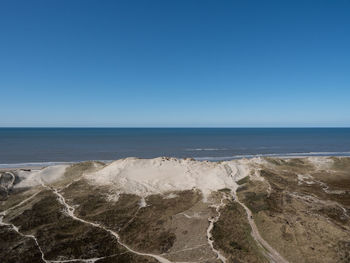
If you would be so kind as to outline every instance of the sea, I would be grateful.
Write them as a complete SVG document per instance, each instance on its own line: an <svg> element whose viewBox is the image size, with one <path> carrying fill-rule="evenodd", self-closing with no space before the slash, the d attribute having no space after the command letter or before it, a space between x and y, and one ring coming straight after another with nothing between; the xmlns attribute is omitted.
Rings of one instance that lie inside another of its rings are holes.
<svg viewBox="0 0 350 263"><path fill-rule="evenodd" d="M0 128L0 168L36 166L91 160L109 161L127 157L153 158L162 156L182 158L193 158L199 160L220 161L241 158L250 158L260 156L279 156L283 157L304 156L350 156L350 128Z"/></svg>

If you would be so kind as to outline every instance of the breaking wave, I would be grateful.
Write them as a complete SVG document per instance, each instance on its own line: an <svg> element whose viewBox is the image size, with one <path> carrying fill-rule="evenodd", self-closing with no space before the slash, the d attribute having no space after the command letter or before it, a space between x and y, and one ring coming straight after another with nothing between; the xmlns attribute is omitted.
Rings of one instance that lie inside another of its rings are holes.
<svg viewBox="0 0 350 263"><path fill-rule="evenodd" d="M241 155L225 156L219 157L221 156L211 157L192 157L196 160L200 161L204 160L213 161L221 161L237 159L245 158L266 157L298 157L319 156L350 156L350 151L346 152L317 152L297 153L281 153L261 154L249 154Z"/></svg>
<svg viewBox="0 0 350 263"><path fill-rule="evenodd" d="M19 163L1 164L0 165L0 169L13 168L33 168L40 167L38 168L44 167L58 165L66 165L83 162L85 161L67 161L65 162L37 162ZM108 163L113 161L115 160L91 160L94 161L100 161L106 163Z"/></svg>
<svg viewBox="0 0 350 263"><path fill-rule="evenodd" d="M193 156L192 158L199 161L222 161L238 159L246 158L267 157L279 157L283 158L292 157L297 157L320 156L329 156L350 157L350 151L346 151L342 152L315 152L293 153L279 153L257 154L249 154L226 156L217 156L197 157ZM0 169L13 168L28 168L43 167L57 165L71 164L76 163L83 162L83 160L81 161L54 162L34 162L20 163L0 164ZM91 160L94 161L100 161L105 163L109 163L115 160ZM214 150L216 149L205 149L208 151ZM200 150L205 150L204 148Z"/></svg>
<svg viewBox="0 0 350 263"><path fill-rule="evenodd" d="M223 148L188 148L190 149L186 149L186 151L222 151L227 150L229 149Z"/></svg>

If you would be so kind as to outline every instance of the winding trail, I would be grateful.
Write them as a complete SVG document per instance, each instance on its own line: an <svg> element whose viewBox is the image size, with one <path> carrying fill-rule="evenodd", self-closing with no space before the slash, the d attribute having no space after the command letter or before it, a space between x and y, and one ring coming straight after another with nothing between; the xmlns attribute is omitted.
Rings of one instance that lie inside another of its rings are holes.
<svg viewBox="0 0 350 263"><path fill-rule="evenodd" d="M120 254L115 254L107 256L95 258L85 259L79 259L61 260L51 260L47 262L51 263L64 263L77 262L94 263L99 260L105 259L124 254L129 253L128 250L127 252L119 253Z"/></svg>
<svg viewBox="0 0 350 263"><path fill-rule="evenodd" d="M5 216L8 212L23 205L23 204L27 202L33 198L41 192L41 190L38 190L40 191L34 193L34 194L23 200L19 203L1 212L0 211L0 215L1 215Z"/></svg>
<svg viewBox="0 0 350 263"><path fill-rule="evenodd" d="M66 213L69 216L75 220L79 221L83 223L91 225L91 226L99 228L109 233L116 238L117 242L126 249L131 252L137 255L151 257L157 260L162 263L172 263L172 262L165 258L158 255L138 252L132 249L128 246L120 241L120 237L119 237L118 233L99 224L82 219L74 215L75 209L75 208L69 205L66 201L62 194L58 192L58 190L48 186L41 184L45 187L50 189L57 196L60 203L65 207Z"/></svg>
<svg viewBox="0 0 350 263"><path fill-rule="evenodd" d="M197 249L204 246L207 246L206 242L205 244L198 245L193 247L187 248L186 248L172 252L166 253L161 254L163 255L175 254L180 253L186 251L196 250Z"/></svg>
<svg viewBox="0 0 350 263"><path fill-rule="evenodd" d="M309 203L314 203L321 204L326 206L330 205L331 206L336 206L340 208L342 210L344 217L350 219L350 217L345 207L344 207L339 203L335 201L327 200L322 200L318 198L315 196L304 194L303 195L299 193L295 192L290 192L286 191L286 193L290 196L300 200L302 200Z"/></svg>
<svg viewBox="0 0 350 263"><path fill-rule="evenodd" d="M270 260L270 262L281 263L288 263L288 261L282 257L279 253L262 238L252 216L252 212L250 210L246 205L239 201L237 194L234 191L233 196L233 197L237 203L238 203L245 209L247 216L247 218L252 230L251 233L252 236L259 246L260 246L268 252L266 253ZM239 177L239 176L241 172L239 166L236 166L237 170L235 175L232 174L232 170L226 163L225 165L225 169L229 172L228 175L232 177L234 180L234 177Z"/></svg>
<svg viewBox="0 0 350 263"><path fill-rule="evenodd" d="M78 259L56 260L49 260L45 259L45 255L37 239L34 235L25 234L21 232L19 228L13 224L4 222L3 219L8 213L8 212L21 206L39 194L42 190L37 191L34 194L23 200L19 203L1 212L0 213L0 226L5 226L9 227L23 237L32 239L35 243L37 247L41 254L41 258L43 262L48 263L61 263L78 262L93 263L99 260L112 257L126 253L132 253L141 256L146 256L151 257L155 259L161 263L174 263L161 256L153 254L147 253L142 253L134 250L125 244L121 242L118 233L99 224L85 220L74 215L75 208L69 205L66 201L62 194L56 189L44 184L41 180L41 185L45 188L49 189L56 195L59 202L64 206L65 210L64 212L73 219L92 226L102 229L110 234L115 237L118 243L128 251L119 254L109 255L104 257L92 258L88 259L84 259L76 258Z"/></svg>
<svg viewBox="0 0 350 263"><path fill-rule="evenodd" d="M213 244L214 242L211 232L213 228L215 223L219 220L221 214L220 213L220 208L224 206L225 205L223 201L223 199L222 198L220 204L216 205L211 205L216 209L217 215L217 216L208 219L210 223L208 228L207 231L207 239L210 246L213 252L217 255L217 259L220 259L223 263L227 263L226 262L227 259L216 249L215 249Z"/></svg>
<svg viewBox="0 0 350 263"><path fill-rule="evenodd" d="M281 263L288 263L288 261L286 260L271 246L262 238L254 221L252 218L252 213L249 208L244 205L243 203L239 201L238 197L236 197L236 202L238 202L245 210L247 214L247 218L251 227L252 231L251 234L260 246L267 250L267 253L269 257L272 262Z"/></svg>
<svg viewBox="0 0 350 263"><path fill-rule="evenodd" d="M42 190L39 190L32 195L27 198L23 200L19 203L1 212L0 213L0 226L7 226L20 235L25 238L29 238L33 240L41 254L41 259L46 263L63 263L76 262L80 262L93 263L99 260L115 256L120 254L111 255L103 257L87 259L81 259L59 260L49 260L45 259L45 255L37 239L34 235L25 234L21 232L19 228L13 224L4 222L3 219L8 213L8 212L21 206L38 195L41 191Z"/></svg>
<svg viewBox="0 0 350 263"><path fill-rule="evenodd" d="M39 250L40 251L42 260L46 263L48 263L50 262L45 259L45 256L38 242L38 241L34 235L30 235L24 234L18 230L20 229L14 225L10 223L3 222L3 219L7 212L15 208L16 207L18 207L26 202L32 198L40 192L39 190L39 192L24 200L20 203L0 213L0 226L9 226L12 230L16 232L20 235L25 238L29 238L33 240L34 240L35 243Z"/></svg>

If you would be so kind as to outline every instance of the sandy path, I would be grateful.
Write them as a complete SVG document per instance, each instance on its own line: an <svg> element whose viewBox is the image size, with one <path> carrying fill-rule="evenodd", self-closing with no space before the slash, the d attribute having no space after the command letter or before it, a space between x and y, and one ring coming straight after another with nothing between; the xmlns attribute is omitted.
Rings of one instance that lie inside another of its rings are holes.
<svg viewBox="0 0 350 263"><path fill-rule="evenodd" d="M7 226L11 228L12 230L16 232L23 237L33 239L41 254L41 256L42 260L46 263L50 263L46 260L45 261L45 256L38 242L38 241L34 235L27 235L20 232L19 228L14 225L13 224L4 222L3 219L9 211L10 211L18 207L19 207L25 203L30 200L38 194L41 192L39 191L22 201L18 204L0 213L0 226Z"/></svg>
<svg viewBox="0 0 350 263"><path fill-rule="evenodd" d="M217 258L221 260L223 263L227 263L226 262L227 259L216 249L215 249L213 244L214 242L211 232L213 228L215 223L219 220L221 213L220 215L220 210L225 204L224 205L223 200L222 198L220 204L216 205L211 205L216 209L217 215L218 216L208 219L210 223L208 228L207 231L207 239L210 246L212 250L217 256Z"/></svg>
<svg viewBox="0 0 350 263"><path fill-rule="evenodd" d="M74 211L75 211L74 207L68 205L65 199L62 194L59 193L58 190L47 186L43 184L43 186L48 188L52 190L53 193L57 196L60 203L64 206L66 210L66 214L75 220L79 221L83 223L88 224L94 227L100 228L114 236L119 244L125 248L129 251L137 255L144 256L146 256L154 258L160 262L163 263L172 263L172 262L163 257L154 254L144 253L138 252L132 249L128 246L120 241L120 238L118 234L112 230L108 229L105 227L99 224L93 222L87 221L76 216L75 217Z"/></svg>
<svg viewBox="0 0 350 263"><path fill-rule="evenodd" d="M288 261L286 260L271 246L262 238L256 225L252 217L252 213L248 207L246 205L239 201L238 197L236 193L234 193L234 197L236 202L240 204L245 210L247 215L247 218L252 230L251 233L252 236L260 246L267 250L267 256L269 257L270 261L270 262L281 263L288 263ZM236 174L234 175L233 176L231 168L226 165L225 166L227 171L231 171L231 174L229 174L232 178L237 177L241 177L239 176L241 172L239 168L239 166L237 166Z"/></svg>
<svg viewBox="0 0 350 263"><path fill-rule="evenodd" d="M7 209L1 212L0 213L0 226L7 226L9 227L23 237L33 239L41 254L41 259L46 263L61 263L76 262L80 262L93 263L97 261L98 260L104 259L115 255L108 256L104 257L87 259L80 259L60 260L49 260L45 259L45 255L42 249L39 244L38 240L37 239L34 235L30 235L22 233L18 227L13 224L4 222L3 220L4 216L6 216L8 212L23 205L41 192L41 190L39 190L39 191L30 196L22 201L16 205Z"/></svg>
<svg viewBox="0 0 350 263"><path fill-rule="evenodd" d="M256 241L264 248L268 251L268 257L269 255L271 261L273 262L280 263L288 263L288 261L286 260L272 247L262 238L254 221L252 218L252 214L248 207L247 207L236 198L236 202L237 202L245 209L247 216L248 220L252 230L251 234Z"/></svg>

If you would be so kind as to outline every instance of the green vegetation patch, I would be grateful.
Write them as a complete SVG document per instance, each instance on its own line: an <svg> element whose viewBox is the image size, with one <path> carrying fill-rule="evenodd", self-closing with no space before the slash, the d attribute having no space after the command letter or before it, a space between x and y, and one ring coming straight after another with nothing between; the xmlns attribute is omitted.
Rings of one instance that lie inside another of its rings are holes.
<svg viewBox="0 0 350 263"><path fill-rule="evenodd" d="M247 176L237 181L238 186L239 185L242 185L249 182L249 176Z"/></svg>
<svg viewBox="0 0 350 263"><path fill-rule="evenodd" d="M76 214L88 221L98 222L116 231L118 231L124 227L134 216L137 212L139 208L140 197L130 194L120 194L118 201L107 201L107 194L111 191L102 187L94 186L89 184L83 180L79 180L70 185L67 189L64 190L64 196L74 205L79 205L76 209Z"/></svg>
<svg viewBox="0 0 350 263"><path fill-rule="evenodd" d="M176 239L176 236L170 227L171 225L172 216L187 210L193 206L198 202L202 200L201 194L197 191L184 191L175 193L177 197L169 199L165 199L160 195L152 195L146 198L147 206L139 210L138 212L131 222L120 230L120 234L122 238L126 243L131 245L141 251L146 251L152 253L166 253L173 245Z"/></svg>
<svg viewBox="0 0 350 263"><path fill-rule="evenodd" d="M140 251L159 254L167 252L173 245L176 239L174 232L170 227L171 225L172 216L187 210L202 199L202 194L198 191L188 191L174 192L176 198L164 199L162 195L151 195L146 198L147 207L140 207L141 197L129 194L120 194L118 201L108 201L107 199L110 189L89 185L85 181L81 180L74 183L64 191L64 195L74 204L79 205L76 209L77 214L85 219L93 222L97 222L107 227L116 231L120 234L122 241L128 244L133 248Z"/></svg>
<svg viewBox="0 0 350 263"><path fill-rule="evenodd" d="M350 158L346 157L330 157L331 160L333 160L333 163L331 168L335 170L350 170Z"/></svg>
<svg viewBox="0 0 350 263"><path fill-rule="evenodd" d="M17 262L26 263L39 262L43 262L41 258L41 254L35 243L33 239L25 238L7 226L0 226L0 258L2 263L10 263Z"/></svg>
<svg viewBox="0 0 350 263"><path fill-rule="evenodd" d="M64 208L57 199L57 196L50 191L44 191L35 198L35 202L32 207L25 210L21 214L13 216L10 222L20 228L21 232L28 234L32 234L37 237L39 243L45 255L46 259L51 260L57 260L60 256L67 259L82 258L91 258L117 254L125 252L125 248L121 247L113 236L105 230L95 227L73 219L64 213Z"/></svg>
<svg viewBox="0 0 350 263"><path fill-rule="evenodd" d="M239 186L236 191L236 192L240 192L245 191L248 189L248 186L244 185L240 186Z"/></svg>
<svg viewBox="0 0 350 263"><path fill-rule="evenodd" d="M215 248L223 251L228 258L228 262L268 262L261 253L259 248L256 244L250 233L251 233L251 229L246 217L245 209L237 203L232 201L221 210L221 215L218 221L214 225L212 232L214 241Z"/></svg>
<svg viewBox="0 0 350 263"><path fill-rule="evenodd" d="M246 192L245 192L244 195L244 202L253 213L257 213L261 211L267 210L270 208L269 205L267 197L267 193Z"/></svg>

